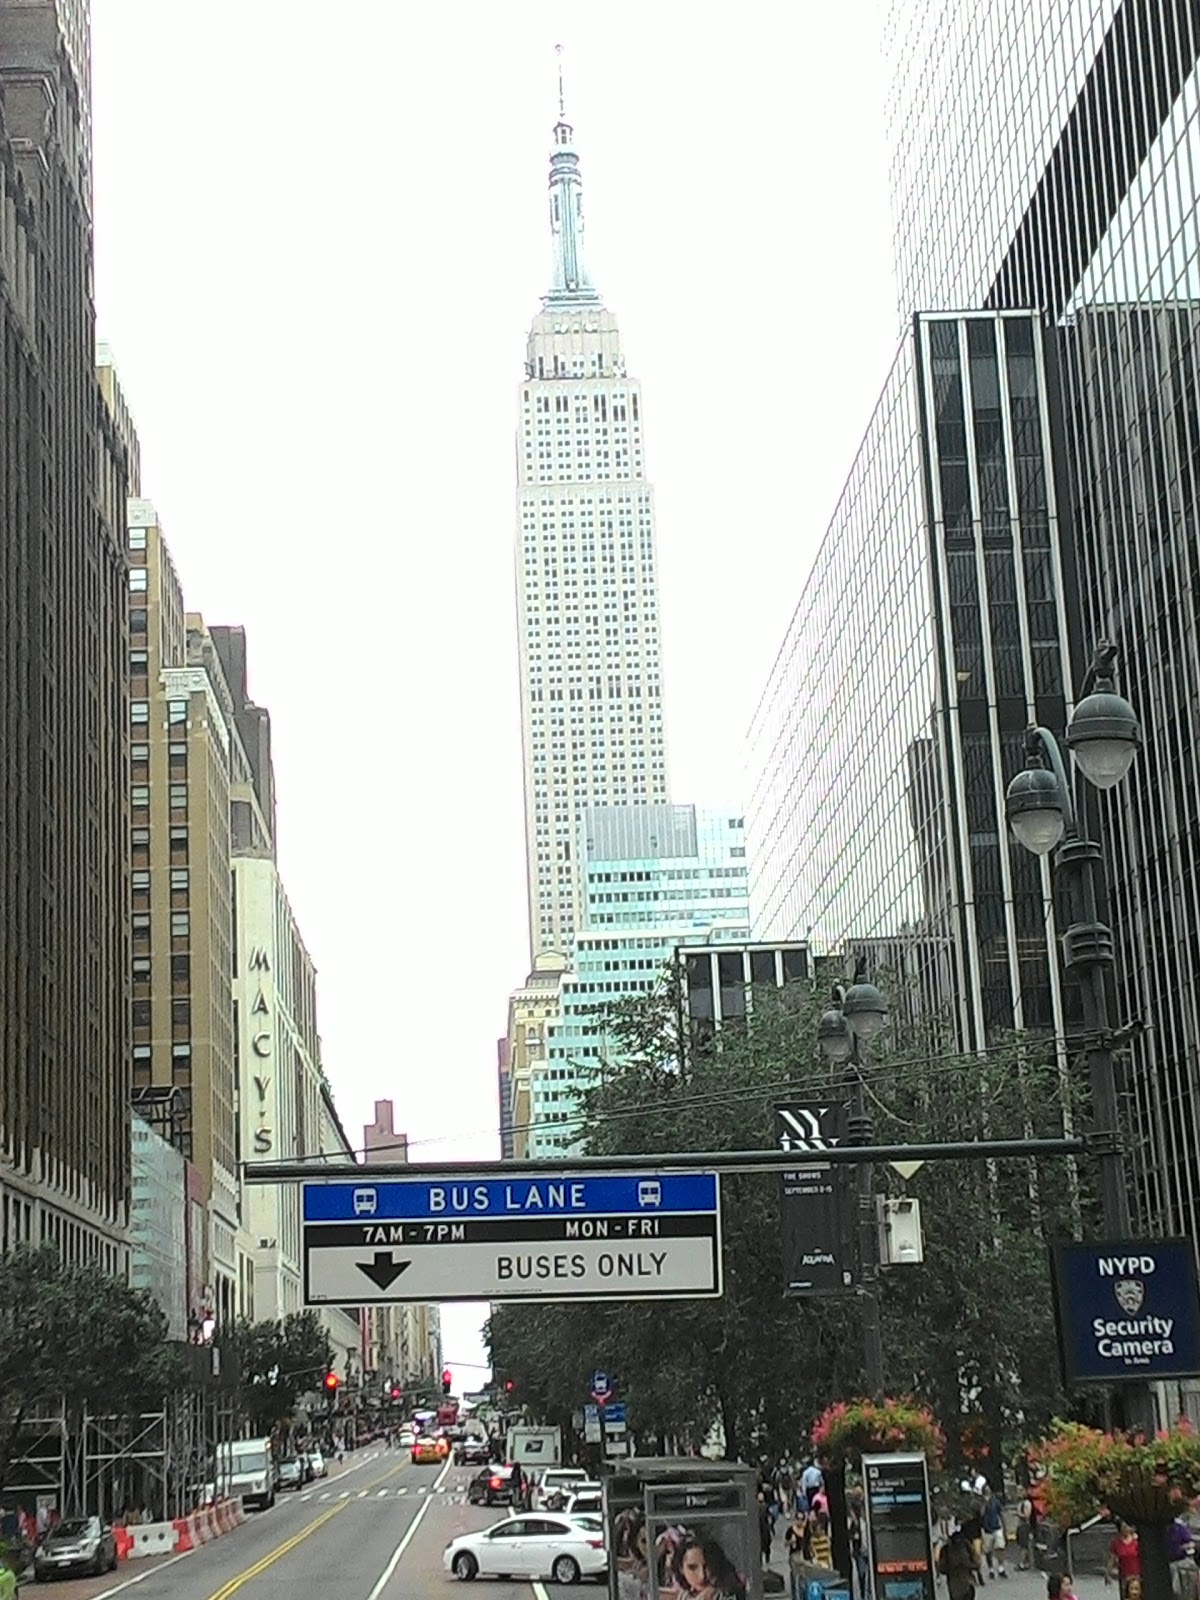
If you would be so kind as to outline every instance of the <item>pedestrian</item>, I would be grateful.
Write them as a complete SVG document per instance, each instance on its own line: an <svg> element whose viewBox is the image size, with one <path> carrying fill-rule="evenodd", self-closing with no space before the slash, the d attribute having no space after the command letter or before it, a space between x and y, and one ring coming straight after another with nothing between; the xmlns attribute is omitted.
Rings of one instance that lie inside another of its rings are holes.
<svg viewBox="0 0 1200 1600"><path fill-rule="evenodd" d="M814 1494L824 1486L823 1472L814 1459L810 1459L801 1474L800 1487L806 1498L806 1509L811 1509L812 1498Z"/></svg>
<svg viewBox="0 0 1200 1600"><path fill-rule="evenodd" d="M815 1565L832 1569L833 1565L832 1542L828 1512L813 1510L808 1513L807 1524L807 1557Z"/></svg>
<svg viewBox="0 0 1200 1600"><path fill-rule="evenodd" d="M1028 1490L1024 1490L1018 1505L1017 1540L1018 1546L1018 1570L1022 1571L1029 1570L1035 1553L1036 1508Z"/></svg>
<svg viewBox="0 0 1200 1600"><path fill-rule="evenodd" d="M983 1535L983 1546L986 1558L989 1577L1008 1578L1005 1562L1007 1535L1004 1520L1004 1500L993 1488L983 1500L981 1515Z"/></svg>
<svg viewBox="0 0 1200 1600"><path fill-rule="evenodd" d="M1130 1524L1122 1520L1119 1524L1117 1536L1111 1542L1105 1566L1105 1581L1106 1585L1114 1575L1119 1579L1120 1600L1136 1600L1141 1590L1141 1560L1137 1533Z"/></svg>
<svg viewBox="0 0 1200 1600"><path fill-rule="evenodd" d="M985 1582L984 1565L984 1541L982 1519L982 1506L976 1505L962 1520L960 1530L964 1536L971 1551L978 1580L981 1585Z"/></svg>
<svg viewBox="0 0 1200 1600"><path fill-rule="evenodd" d="M764 1490L759 1490L757 1498L758 1521L762 1563L765 1567L771 1563L774 1523Z"/></svg>
<svg viewBox="0 0 1200 1600"><path fill-rule="evenodd" d="M938 1572L946 1578L950 1600L973 1600L975 1593L975 1577L978 1569L971 1543L964 1528L959 1528L952 1533L947 1543L940 1548L937 1561Z"/></svg>
<svg viewBox="0 0 1200 1600"><path fill-rule="evenodd" d="M869 1562L866 1536L864 1491L860 1486L851 1489L847 1498L847 1526L850 1550L857 1587L858 1600L868 1600L869 1590Z"/></svg>
<svg viewBox="0 0 1200 1600"><path fill-rule="evenodd" d="M1196 1545L1191 1528L1182 1518L1176 1518L1167 1528L1167 1552L1171 1571L1173 1592L1177 1600L1196 1600L1197 1586Z"/></svg>

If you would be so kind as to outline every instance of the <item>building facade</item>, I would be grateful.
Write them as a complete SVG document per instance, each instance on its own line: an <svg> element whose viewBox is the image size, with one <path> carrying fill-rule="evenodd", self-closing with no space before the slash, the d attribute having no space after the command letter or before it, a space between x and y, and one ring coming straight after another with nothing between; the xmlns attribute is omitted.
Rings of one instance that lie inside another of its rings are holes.
<svg viewBox="0 0 1200 1600"><path fill-rule="evenodd" d="M1120 685L1142 718L1145 747L1126 783L1100 803L1118 957L1118 1014L1153 1024L1132 1046L1127 1089L1133 1109L1137 1209L1144 1224L1195 1237L1200 1219L1200 973L1191 957L1200 913L1200 810L1195 779L1200 726L1200 591L1196 579L1196 310L1200 297L1200 223L1196 157L1200 149L1200 14L1193 0L1047 0L1035 9L995 3L984 27L952 5L897 0L888 35L894 78L892 129L898 246L903 303L1036 307L1055 330L1064 403L1062 448L1080 577L1083 644L1109 637L1119 646ZM951 108L950 136L931 114L942 103ZM920 175L932 158L939 166L937 186Z"/></svg>
<svg viewBox="0 0 1200 1600"><path fill-rule="evenodd" d="M897 276L905 342L753 725L751 828L758 930L884 940L893 952L908 937L918 989L955 1007L959 1044L979 1044L1004 1025L1071 1032L1074 986L1060 981L1050 874L1005 841L1002 792L1021 763L1018 710L1061 734L1093 642L1108 637L1119 646L1120 687L1140 712L1146 745L1126 783L1094 803L1110 874L1111 919L1118 947L1118 1014L1153 1024L1130 1048L1127 1085L1139 1223L1195 1237L1200 1216L1200 973L1190 956L1200 915L1200 817L1195 770L1200 718L1200 630L1196 613L1196 312L1200 251L1195 158L1200 140L1200 14L1192 0L996 0L982 8L892 0L885 39L894 82L889 107ZM851 630L862 663L894 650L873 681L826 646L820 683L793 652L849 581L873 583L874 626ZM811 772L841 754L810 709L853 706L857 748L824 788ZM890 582L876 578L882 539ZM1024 393L1013 356L1035 379Z"/></svg>
<svg viewBox="0 0 1200 1600"><path fill-rule="evenodd" d="M1078 623L1071 550L1063 534L1053 456L1054 377L1040 318L1033 313L918 314L895 363L757 711L750 735L752 890L755 932L767 938L809 938L818 952L857 947L906 951L903 975L927 1004L945 1010L958 1047L977 1050L1004 1029L1034 1028L1063 1037L1066 1021L1046 866L1009 840L1003 811L1007 780L1024 765L1023 731L1032 721L1061 728L1071 696ZM833 627L849 585L863 602ZM834 705L852 707L852 716L831 722Z"/></svg>
<svg viewBox="0 0 1200 1600"><path fill-rule="evenodd" d="M568 964L566 956L553 952L544 952L538 956L523 985L510 995L506 1036L501 1042L504 1067L499 1076L501 1138L508 1136L513 1159L527 1159L534 1151L533 1085L535 1077L544 1082L549 1033L559 1013L561 991Z"/></svg>
<svg viewBox="0 0 1200 1600"><path fill-rule="evenodd" d="M519 402L516 583L531 961L545 951L567 951L580 916L580 882L575 852L580 816L590 806L663 803L668 791L661 694L661 659L653 494L646 475L641 387L627 372L617 322L591 284L584 259L581 179L572 129L560 111L551 158L549 203L554 255L552 285L530 330Z"/></svg>
<svg viewBox="0 0 1200 1600"><path fill-rule="evenodd" d="M86 5L0 2L0 179L4 220L0 230L0 601L0 995L0 1249L25 1241L51 1240L69 1260L92 1260L120 1274L127 1270L131 1171L128 877L125 500L130 462L103 403L94 367L88 42Z"/></svg>
<svg viewBox="0 0 1200 1600"><path fill-rule="evenodd" d="M194 1293L188 1273L188 1163L176 1145L161 1136L149 1122L137 1115L132 1116L132 1186L130 1286L150 1292L163 1311L169 1340L187 1340Z"/></svg>
<svg viewBox="0 0 1200 1600"><path fill-rule="evenodd" d="M679 943L689 938L709 943L745 942L750 930L743 818L730 808L701 808L690 804L590 808L582 817L578 845L583 897L583 924L573 939L571 968L560 976L553 1010L543 1024L544 1056L529 1062L527 1155L560 1155L578 1145L580 1130L579 1114L582 1092L623 1061L620 1046L603 1015L604 1008L652 992L658 987Z"/></svg>
<svg viewBox="0 0 1200 1600"><path fill-rule="evenodd" d="M235 855L233 873L236 908L236 959L233 991L237 1041L241 1147L245 1161L280 1160L317 1155L323 1082L316 1022L316 975L272 856ZM260 1319L282 1318L303 1309L302 1248L299 1190L297 1185L247 1187L248 1228L254 1248L256 1316Z"/></svg>
<svg viewBox="0 0 1200 1600"><path fill-rule="evenodd" d="M236 758L229 693L200 618L187 616L176 571L152 503L132 497L127 508L130 609L130 746L133 1092L171 1088L177 1113L174 1129L181 1154L195 1165L208 1187L207 1296L213 1314L227 1326L242 1308L242 1273L237 1246L241 1201L236 1133L236 1066L232 1008L233 938L230 819L231 777Z"/></svg>
<svg viewBox="0 0 1200 1600"><path fill-rule="evenodd" d="M391 1381L402 1387L416 1383L433 1384L442 1368L440 1313L437 1305L409 1304L362 1307L363 1370L365 1387L379 1396ZM393 1101L386 1099L375 1101L375 1120L363 1128L363 1161L367 1165L408 1161L408 1142L406 1134L396 1129Z"/></svg>

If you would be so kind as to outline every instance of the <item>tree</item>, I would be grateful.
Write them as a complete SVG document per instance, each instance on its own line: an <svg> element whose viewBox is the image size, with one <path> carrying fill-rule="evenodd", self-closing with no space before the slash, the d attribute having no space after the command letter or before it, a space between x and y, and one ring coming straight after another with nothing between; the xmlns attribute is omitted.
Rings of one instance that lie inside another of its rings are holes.
<svg viewBox="0 0 1200 1600"><path fill-rule="evenodd" d="M739 1175L722 1180L725 1292L721 1300L611 1306L498 1307L489 1326L493 1365L515 1381L521 1399L548 1416L570 1414L586 1399L586 1375L595 1365L616 1372L635 1429L700 1441L714 1420L721 1422L729 1455L776 1455L791 1450L829 1403L864 1391L860 1319L854 1299L784 1300L778 1220L779 1179L773 1175ZM1027 1161L928 1163L904 1188L922 1200L926 1262L887 1271L881 1284L888 1391L925 1398L949 1425L978 1412L998 1453L1005 1432L1037 1430L1065 1401L1046 1353L1055 1345L1046 1237L1072 1231L1081 1201L1077 1177L1068 1167ZM829 1002L827 989L804 985L754 991L751 1026L726 1025L717 1037L698 1043L681 1037L678 987L670 972L655 992L605 1008L604 1023L617 1053L584 1093L583 1126L588 1154L762 1148L770 1139L772 1102L789 1096L824 1097L839 1086L815 1044L816 1018ZM1055 1134L1076 1110L1073 1091L1054 1058L1024 1039L1004 1041L983 1058L946 1052L935 1019L897 1024L864 1070L881 1143ZM962 1448L957 1429L947 1441L952 1461ZM885 1171L880 1187L900 1180Z"/></svg>
<svg viewBox="0 0 1200 1600"><path fill-rule="evenodd" d="M155 1404L182 1383L183 1372L177 1349L168 1343L166 1318L154 1298L92 1265L64 1265L52 1244L19 1247L0 1260L0 1491L16 1452L24 1422L66 1405L69 1417L77 1418L84 1408L106 1415L129 1413Z"/></svg>
<svg viewBox="0 0 1200 1600"><path fill-rule="evenodd" d="M315 1311L307 1310L278 1321L267 1320L252 1324L244 1319L235 1326L232 1341L240 1372L239 1408L256 1436L269 1434L292 1415L301 1396L319 1387L334 1355L328 1336Z"/></svg>

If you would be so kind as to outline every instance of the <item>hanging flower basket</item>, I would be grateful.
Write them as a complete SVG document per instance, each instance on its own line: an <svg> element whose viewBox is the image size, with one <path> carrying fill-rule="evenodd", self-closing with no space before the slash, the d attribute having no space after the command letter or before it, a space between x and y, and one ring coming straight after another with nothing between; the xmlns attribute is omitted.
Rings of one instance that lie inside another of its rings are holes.
<svg viewBox="0 0 1200 1600"><path fill-rule="evenodd" d="M932 1412L912 1399L886 1399L881 1401L861 1400L837 1403L826 1410L813 1424L812 1437L817 1452L839 1463L855 1460L863 1454L882 1453L924 1453L933 1465L939 1460L946 1441Z"/></svg>
<svg viewBox="0 0 1200 1600"><path fill-rule="evenodd" d="M1049 1436L1030 1450L1030 1459L1046 1473L1043 1482L1047 1512L1062 1525L1077 1525L1103 1510L1136 1526L1165 1525L1181 1514L1200 1493L1200 1434L1185 1424L1148 1439L1141 1435L1103 1432L1072 1422L1056 1422Z"/></svg>

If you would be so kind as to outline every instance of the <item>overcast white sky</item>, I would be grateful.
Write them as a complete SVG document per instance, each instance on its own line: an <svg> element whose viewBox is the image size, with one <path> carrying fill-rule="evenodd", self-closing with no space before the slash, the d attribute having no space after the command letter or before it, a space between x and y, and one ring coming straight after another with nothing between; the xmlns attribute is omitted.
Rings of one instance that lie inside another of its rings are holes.
<svg viewBox="0 0 1200 1600"><path fill-rule="evenodd" d="M377 1097L392 1097L418 1160L496 1153L495 1043L527 961L512 564L516 401L528 324L549 281L546 164L556 107L554 43L565 42L568 105L581 155L592 278L621 320L627 363L644 384L648 470L656 490L673 799L722 803L740 796L743 734L890 360L895 330L874 6L745 1L706 14L680 0L613 0L599 8L521 0L360 0L334 9L287 0L211 0L201 9L148 0L93 0L97 307L142 437L144 495L158 507L191 610L248 628L251 693L272 712L282 872L318 969L325 1065L355 1143ZM477 1308L445 1311L446 1351L466 1388L480 1378Z"/></svg>

